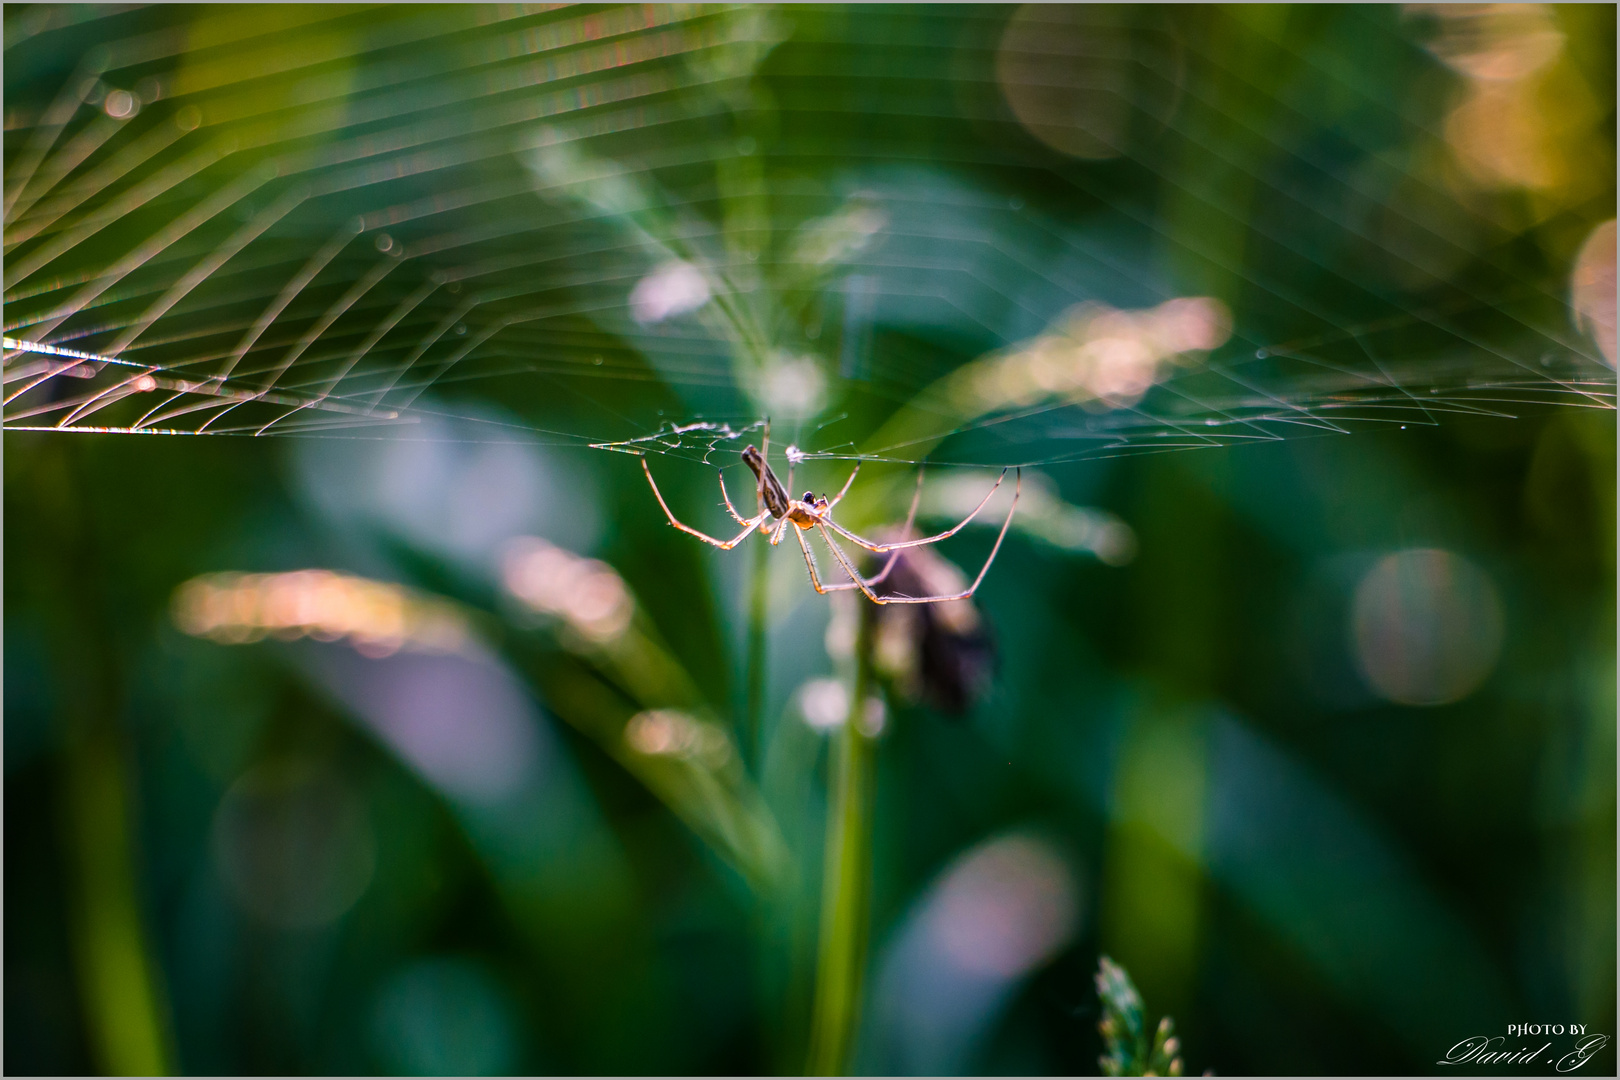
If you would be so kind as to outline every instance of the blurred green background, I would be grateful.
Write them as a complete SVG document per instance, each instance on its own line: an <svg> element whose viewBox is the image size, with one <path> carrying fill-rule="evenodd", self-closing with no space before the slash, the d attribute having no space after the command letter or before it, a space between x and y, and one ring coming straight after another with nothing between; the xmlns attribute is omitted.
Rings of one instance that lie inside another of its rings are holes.
<svg viewBox="0 0 1620 1080"><path fill-rule="evenodd" d="M1456 1042L1516 1023L1574 1023L1615 1035L1614 7L402 7L6 6L6 427L5 448L5 1063L9 1073L792 1073L803 1069L810 1026L831 742L847 711L855 605L812 592L794 543L717 551L668 528L635 456L590 446L633 440L682 520L729 537L714 478L751 514L743 444L802 447L795 484L831 494L864 462L839 519L867 535L904 518L921 460L925 527L959 520L1007 464L1026 466L1015 523L970 608L881 618L869 945L852 1069L870 1073L1093 1073L1102 1047L1092 975L1103 952L1129 969L1154 1016L1173 1013L1191 1073L1432 1073ZM972 576L990 552L1006 499L935 551ZM1613 1074L1612 1046L1579 1071Z"/></svg>

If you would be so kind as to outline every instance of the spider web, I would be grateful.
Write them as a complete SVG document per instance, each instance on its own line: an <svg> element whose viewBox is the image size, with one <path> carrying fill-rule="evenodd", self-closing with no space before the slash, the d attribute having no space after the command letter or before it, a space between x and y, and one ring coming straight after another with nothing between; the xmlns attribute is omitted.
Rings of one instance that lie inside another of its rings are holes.
<svg viewBox="0 0 1620 1080"><path fill-rule="evenodd" d="M1568 289L1575 247L1614 207L1613 181L1547 198L1527 217L1517 197L1459 197L1435 162L1456 90L1410 20L1389 9L1343 9L1240 29L1257 57L1222 47L1223 14L1201 34L1155 11L1095 37L1117 45L1123 152L1098 161L1055 152L1008 110L1004 8L791 9L677 5L577 9L550 5L185 8L37 6L6 17L4 427L20 431L407 438L428 417L457 415L488 437L716 460L761 434L765 415L794 456L1011 465L1237 444L1558 406L1614 409L1615 373L1571 317ZM1209 295L1200 347L1142 349L1175 303ZM1100 376L1123 341L1136 350L1123 379Z"/></svg>

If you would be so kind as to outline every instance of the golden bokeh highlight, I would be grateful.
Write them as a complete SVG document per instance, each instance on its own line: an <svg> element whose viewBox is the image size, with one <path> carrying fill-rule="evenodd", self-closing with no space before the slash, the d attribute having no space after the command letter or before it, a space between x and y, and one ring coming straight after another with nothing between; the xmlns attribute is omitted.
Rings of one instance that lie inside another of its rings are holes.
<svg viewBox="0 0 1620 1080"><path fill-rule="evenodd" d="M630 627L635 610L634 600L619 574L606 563L577 555L537 537L521 537L510 543L502 560L502 582L510 594L533 611L562 620L566 628L591 645L604 646L619 641Z"/></svg>
<svg viewBox="0 0 1620 1080"><path fill-rule="evenodd" d="M1611 368L1617 365L1617 325L1616 220L1611 219L1597 227L1583 245L1577 257L1571 280L1571 301L1578 327L1598 344L1602 357Z"/></svg>
<svg viewBox="0 0 1620 1080"><path fill-rule="evenodd" d="M950 397L963 415L978 415L1055 400L1107 409L1131 406L1178 365L1190 365L1228 340L1233 326L1230 312L1221 301L1208 297L1175 298L1150 309L1120 310L1095 302L1082 303L1066 312L1049 331L1030 341L964 367L951 377Z"/></svg>
<svg viewBox="0 0 1620 1080"><path fill-rule="evenodd" d="M1592 165L1587 135L1602 112L1586 84L1564 59L1566 40L1551 6L1530 4L1417 4L1406 7L1409 14L1431 16L1438 24L1428 50L1465 80L1458 100L1443 123L1444 137L1464 185L1483 191L1524 189L1543 194L1558 193L1582 181L1581 173Z"/></svg>
<svg viewBox="0 0 1620 1080"><path fill-rule="evenodd" d="M635 714L626 725L624 736L626 744L637 753L649 756L664 756L698 761L713 769L723 765L731 759L731 742L725 732L715 725L701 721L683 712L672 709L654 709Z"/></svg>
<svg viewBox="0 0 1620 1080"><path fill-rule="evenodd" d="M345 640L364 655L379 658L404 650L453 654L463 649L472 637L467 619L455 606L399 586L321 569L266 574L220 573L197 577L179 586L171 606L175 623L184 632L225 644L244 644L269 637L286 641L307 638L329 642Z"/></svg>

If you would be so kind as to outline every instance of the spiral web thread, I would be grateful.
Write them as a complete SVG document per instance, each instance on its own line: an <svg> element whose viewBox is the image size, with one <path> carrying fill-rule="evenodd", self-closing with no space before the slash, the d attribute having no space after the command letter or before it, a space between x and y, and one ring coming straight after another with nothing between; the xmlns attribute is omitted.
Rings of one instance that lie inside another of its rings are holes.
<svg viewBox="0 0 1620 1080"><path fill-rule="evenodd" d="M761 181L771 225L849 221L853 205L877 207L875 236L850 245L822 284L844 345L820 349L839 377L926 420L859 446L840 434L837 417L782 433L807 455L1008 465L1276 439L1376 423L1431 423L1446 413L1505 415L1539 403L1613 409L1614 374L1569 318L1564 276L1524 273L1487 245L1469 255L1500 272L1479 285L1420 295L1343 261L1316 263L1347 299L1237 264L1212 243L1181 235L1084 167L1054 168L1031 147L962 142L939 153L951 168L896 161L881 135L826 139L827 123L924 122L945 99L978 123L988 107L941 89L953 76L929 49L994 50L990 17L941 9L853 21L798 15L802 28L856 35L839 66L781 46L782 18L731 6L500 6L225 8L143 29L135 7L33 8L7 20L8 81L14 56L85 41L68 78L9 87L6 120L4 426L10 429L178 434L363 436L457 410L454 392L492 380L542 378L587 402L569 431L485 420L481 435L701 457L737 450L767 409L739 373L739 337L695 316L642 324L625 315L634 289L667 257L702 267L719 305L744 276L729 205L707 177L744 153L730 123L748 76L773 46L782 86L823 86L779 101L779 153L797 163ZM1185 249L1227 270L1303 332L1279 342L1243 319L1221 347L1159 366L1150 386L1123 395L1036 395L985 411L939 408L951 372L915 342L849 359L863 311L967 329L1008 355L1075 304L1110 288L1146 308L1175 295L1147 263L961 173L1013 175L1042 167L1127 232ZM1247 178L1258 194L1328 223L1363 181L1331 176L1330 163L1279 143L1279 167ZM1358 76L1327 50L1300 59L1397 126L1431 134L1435 123L1378 82ZM670 384L691 411L678 420L616 412L591 385ZM1238 219L1247 211L1152 146L1135 159L1188 196ZM612 169L561 182L531 162L556 145L580 146ZM648 214L591 197L591 177L657 203ZM1255 234L1309 265L1308 243L1261 220ZM1219 141L1172 118L1167 131L1181 144L1219 155ZM781 245L763 250L761 273L780 273L787 258ZM1198 41L1183 41L1187 62L1222 63ZM1376 249L1369 230L1351 221L1336 232Z"/></svg>

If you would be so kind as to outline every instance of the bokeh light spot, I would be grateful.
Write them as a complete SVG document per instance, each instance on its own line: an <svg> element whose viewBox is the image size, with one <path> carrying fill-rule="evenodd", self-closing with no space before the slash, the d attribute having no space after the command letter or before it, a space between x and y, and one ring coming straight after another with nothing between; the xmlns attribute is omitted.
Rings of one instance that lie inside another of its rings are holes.
<svg viewBox="0 0 1620 1080"><path fill-rule="evenodd" d="M293 929L327 925L348 911L370 885L375 865L375 843L364 804L357 793L329 768L304 761L275 761L258 766L242 776L226 794L215 814L212 845L216 863L233 899L248 912L277 927Z"/></svg>
<svg viewBox="0 0 1620 1080"><path fill-rule="evenodd" d="M819 678L807 681L800 687L797 697L800 714L807 725L818 731L830 731L840 727L848 718L848 690L844 683L832 678Z"/></svg>
<svg viewBox="0 0 1620 1080"><path fill-rule="evenodd" d="M1031 837L1009 836L985 843L962 857L946 874L932 903L930 929L937 944L961 970L1008 978L1021 976L1056 953L1070 938L1077 922L1078 898L1073 875L1062 858L1048 845Z"/></svg>
<svg viewBox="0 0 1620 1080"><path fill-rule="evenodd" d="M1597 227L1584 244L1577 258L1571 281L1572 302L1578 326L1596 341L1604 360L1613 368L1617 360L1617 328L1616 219L1611 219Z"/></svg>
<svg viewBox="0 0 1620 1080"><path fill-rule="evenodd" d="M508 544L502 559L502 581L508 593L535 612L561 619L569 631L593 645L609 645L619 640L630 627L635 611L635 603L618 572L604 562L578 556L537 537L519 537Z"/></svg>
<svg viewBox="0 0 1620 1080"><path fill-rule="evenodd" d="M193 578L177 589L172 604L173 619L182 631L228 645L262 640L266 635L289 641L306 637L328 642L346 639L358 651L371 658L387 657L403 649L431 653L455 653L467 647L472 630L456 605L400 586L321 569L311 569L275 574L217 573Z"/></svg>
<svg viewBox="0 0 1620 1080"><path fill-rule="evenodd" d="M1370 687L1387 699L1405 705L1439 705L1459 700L1476 690L1494 667L1503 637L1503 617L1496 590L1484 571L1455 553L1434 549L1412 549L1385 556L1362 578L1356 590L1352 614L1352 634L1358 667Z"/></svg>
<svg viewBox="0 0 1620 1080"><path fill-rule="evenodd" d="M660 266L638 282L631 292L630 305L632 316L641 325L652 325L699 308L708 302L711 292L703 273L689 263L679 260L671 260Z"/></svg>
<svg viewBox="0 0 1620 1080"><path fill-rule="evenodd" d="M624 735L625 741L632 750L647 756L657 757L661 756L700 761L712 767L720 767L731 759L731 743L725 732L716 726L699 720L673 709L656 709L638 713L627 723Z"/></svg>
<svg viewBox="0 0 1620 1080"><path fill-rule="evenodd" d="M975 416L1006 408L1023 408L1052 398L1101 409L1122 408L1136 404L1150 388L1167 378L1175 368L1193 366L1232 337L1232 314L1224 303L1213 297L1179 297L1150 309L1120 310L1097 302L1085 302L1066 310L1047 332L1027 342L964 366L951 376L952 397L961 414Z"/></svg>
<svg viewBox="0 0 1620 1080"><path fill-rule="evenodd" d="M121 120L134 116L139 109L139 100L129 91L121 89L116 89L108 92L103 102L103 109L109 117Z"/></svg>
<svg viewBox="0 0 1620 1080"><path fill-rule="evenodd" d="M1030 133L1055 150L1083 159L1106 159L1124 154L1131 117L1133 50L1130 29L1114 6L1025 4L1018 9L1004 32L996 58L996 78L1013 113Z"/></svg>

